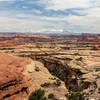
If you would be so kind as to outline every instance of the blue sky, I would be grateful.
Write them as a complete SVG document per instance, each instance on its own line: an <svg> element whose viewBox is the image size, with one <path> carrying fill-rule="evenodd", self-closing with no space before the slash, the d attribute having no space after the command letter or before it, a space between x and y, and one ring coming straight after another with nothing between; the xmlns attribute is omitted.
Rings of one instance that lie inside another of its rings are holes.
<svg viewBox="0 0 100 100"><path fill-rule="evenodd" d="M46 33L50 32L52 33L69 32L80 33L84 32L95 33L99 33L100 31L99 24L100 26L100 0L0 0L0 31L3 32L37 32Z"/></svg>

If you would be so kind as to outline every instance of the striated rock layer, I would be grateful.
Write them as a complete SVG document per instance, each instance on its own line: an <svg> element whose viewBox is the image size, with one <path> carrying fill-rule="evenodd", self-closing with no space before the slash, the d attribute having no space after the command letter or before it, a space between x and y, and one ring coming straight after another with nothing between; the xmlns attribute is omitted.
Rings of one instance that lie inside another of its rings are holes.
<svg viewBox="0 0 100 100"><path fill-rule="evenodd" d="M28 93L28 77L27 77L23 74L24 68L24 67L30 63L30 61L22 58L16 57L2 53L0 53L0 100L18 100L18 98L23 96L23 97L27 95Z"/></svg>

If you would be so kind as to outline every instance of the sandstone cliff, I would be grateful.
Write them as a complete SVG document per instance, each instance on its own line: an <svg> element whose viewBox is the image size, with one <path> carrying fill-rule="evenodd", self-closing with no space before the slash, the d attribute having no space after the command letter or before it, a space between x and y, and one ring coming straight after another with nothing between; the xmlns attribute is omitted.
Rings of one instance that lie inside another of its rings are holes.
<svg viewBox="0 0 100 100"><path fill-rule="evenodd" d="M29 64L30 62L31 61L21 58L12 56L7 54L1 53L0 54L0 100L14 100L15 98L19 98L22 94L22 96L26 96L28 93L28 77L23 74L23 73L25 66Z"/></svg>

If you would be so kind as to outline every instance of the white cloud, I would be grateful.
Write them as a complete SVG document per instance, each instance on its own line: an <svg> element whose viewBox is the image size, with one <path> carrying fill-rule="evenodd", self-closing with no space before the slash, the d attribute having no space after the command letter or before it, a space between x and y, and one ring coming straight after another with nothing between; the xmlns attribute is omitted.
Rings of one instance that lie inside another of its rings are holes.
<svg viewBox="0 0 100 100"><path fill-rule="evenodd" d="M29 3L34 3L38 5L39 4L40 5L44 4L42 5L45 5L45 9L52 10L56 10L54 11L60 10L64 10L74 8L78 9L76 8L80 9L79 8L85 9L90 8L100 7L100 0L38 0L34 2L34 0Z"/></svg>
<svg viewBox="0 0 100 100"><path fill-rule="evenodd" d="M11 1L17 1L15 0L0 0L0 2Z"/></svg>
<svg viewBox="0 0 100 100"><path fill-rule="evenodd" d="M68 31L77 32L89 32L94 33L98 32L99 34L100 30L99 26L100 24L100 8L90 8L92 9L85 10L82 12L87 14L84 16L71 15L67 16L68 15L64 16L59 16L53 17L49 16L49 17L32 15L30 14L24 14L20 13L16 14L16 17L12 16L11 15L9 10L8 15L6 11L6 16L4 12L4 16L1 16L0 19L0 23L3 23L1 24L0 25L0 31L23 32L54 32L54 33L58 32L62 32L68 30ZM1 14L3 15L3 11ZM19 19L20 18L22 19Z"/></svg>
<svg viewBox="0 0 100 100"><path fill-rule="evenodd" d="M35 20L31 20L27 19L27 20L25 19L21 20L23 19L10 18L4 17L0 17L0 22L3 24L0 24L0 31L7 31L20 32L32 32L33 31L34 32L38 30L40 28L41 30L41 25L42 27L44 23L41 22L36 20L35 22Z"/></svg>
<svg viewBox="0 0 100 100"><path fill-rule="evenodd" d="M42 32L53 31L60 30L62 29L58 29L62 27L57 28L59 27L55 24L57 23L52 23L41 18L41 16L37 16L33 15L34 16L29 15L28 18L23 19L19 19L15 17L16 18L8 17L0 17L0 22L3 24L0 24L0 31L2 32L6 32L4 31L9 32ZM19 17L24 17L28 15L20 14L16 16ZM48 26L51 26L49 29Z"/></svg>
<svg viewBox="0 0 100 100"><path fill-rule="evenodd" d="M29 7L26 6L22 6L23 9L27 9Z"/></svg>
<svg viewBox="0 0 100 100"><path fill-rule="evenodd" d="M100 21L100 8L90 8L92 9L84 10L83 13L87 14L84 16L79 16L73 15L67 16L67 23L68 21L71 25L75 25L73 27L77 25L78 26L80 27L78 28L84 28L83 32L84 31L89 32L93 33L91 32L96 33L96 32L99 33L100 31L100 27L99 29ZM81 11L80 13L82 13ZM81 32L80 30L79 32Z"/></svg>
<svg viewBox="0 0 100 100"><path fill-rule="evenodd" d="M42 14L42 11L35 9L30 10L29 12L38 14Z"/></svg>
<svg viewBox="0 0 100 100"><path fill-rule="evenodd" d="M48 6L47 9L58 10L63 10L73 8L86 8L90 7L89 2L90 4L89 0L51 0L52 5Z"/></svg>

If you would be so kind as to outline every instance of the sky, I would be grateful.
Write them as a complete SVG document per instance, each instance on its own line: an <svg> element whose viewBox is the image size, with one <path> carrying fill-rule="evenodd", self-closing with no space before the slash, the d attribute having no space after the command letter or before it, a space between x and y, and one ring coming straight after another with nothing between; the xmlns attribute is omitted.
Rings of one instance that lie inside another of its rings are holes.
<svg viewBox="0 0 100 100"><path fill-rule="evenodd" d="M43 33L100 33L100 0L0 0L0 32L26 32Z"/></svg>

